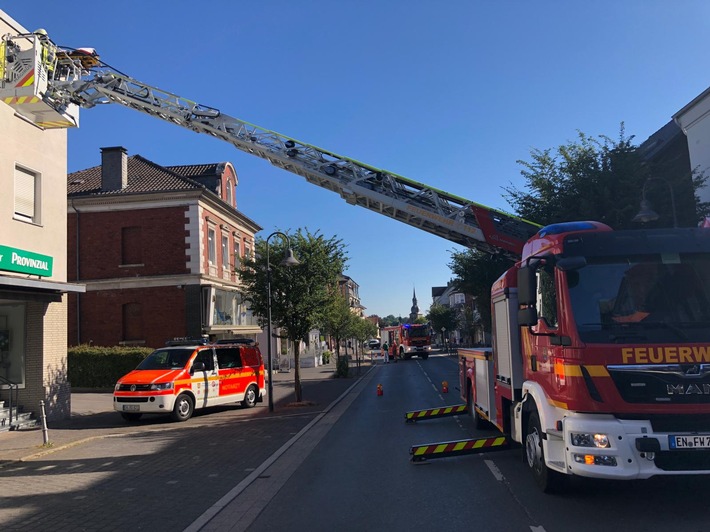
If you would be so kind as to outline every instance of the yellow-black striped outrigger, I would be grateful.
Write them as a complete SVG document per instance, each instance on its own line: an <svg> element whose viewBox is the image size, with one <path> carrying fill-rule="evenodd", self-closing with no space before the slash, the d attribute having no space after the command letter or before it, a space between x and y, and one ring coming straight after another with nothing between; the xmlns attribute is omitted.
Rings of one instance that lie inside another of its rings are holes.
<svg viewBox="0 0 710 532"><path fill-rule="evenodd" d="M468 408L466 404L462 404L460 405L455 405L430 409L413 411L407 412L405 415L405 421L409 423L424 419L429 419L441 417L454 416L468 413Z"/></svg>
<svg viewBox="0 0 710 532"><path fill-rule="evenodd" d="M435 443L415 445L410 448L411 461L416 462L437 458L462 455L507 450L510 446L507 436L496 436L498 437L481 438Z"/></svg>

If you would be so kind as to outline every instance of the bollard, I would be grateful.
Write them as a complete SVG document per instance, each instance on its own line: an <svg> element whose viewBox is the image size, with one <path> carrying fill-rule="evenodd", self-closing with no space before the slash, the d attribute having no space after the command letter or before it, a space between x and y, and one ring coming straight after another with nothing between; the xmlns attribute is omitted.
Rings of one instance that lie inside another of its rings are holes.
<svg viewBox="0 0 710 532"><path fill-rule="evenodd" d="M448 393L448 383L447 381L443 381L442 384L442 393Z"/></svg>
<svg viewBox="0 0 710 532"><path fill-rule="evenodd" d="M41 400L40 403L41 419L42 423L43 439L43 443L45 446L48 445L49 441L47 425L46 421L45 404L43 400Z"/></svg>
<svg viewBox="0 0 710 532"><path fill-rule="evenodd" d="M377 387L377 396L382 396L383 394L383 389L382 384L378 384Z"/></svg>

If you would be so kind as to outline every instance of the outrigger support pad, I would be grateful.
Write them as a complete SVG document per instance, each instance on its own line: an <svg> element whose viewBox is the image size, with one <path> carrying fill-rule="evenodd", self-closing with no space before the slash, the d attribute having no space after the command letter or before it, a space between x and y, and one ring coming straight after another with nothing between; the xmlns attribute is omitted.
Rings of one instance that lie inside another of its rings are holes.
<svg viewBox="0 0 710 532"><path fill-rule="evenodd" d="M455 405L437 408L422 410L410 411L405 414L405 420L407 423L414 422L425 419L428 419L466 414L468 411L468 407L465 403L460 405Z"/></svg>
<svg viewBox="0 0 710 532"><path fill-rule="evenodd" d="M436 458L473 454L506 450L510 447L509 439L505 436L500 436L496 437L471 439L445 442L415 445L410 448L411 462L418 462Z"/></svg>

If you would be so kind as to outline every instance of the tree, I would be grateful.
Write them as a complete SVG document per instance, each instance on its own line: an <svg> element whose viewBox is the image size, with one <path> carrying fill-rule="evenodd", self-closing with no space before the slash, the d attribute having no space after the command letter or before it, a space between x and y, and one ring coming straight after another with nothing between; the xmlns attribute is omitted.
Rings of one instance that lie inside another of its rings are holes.
<svg viewBox="0 0 710 532"><path fill-rule="evenodd" d="M492 255L472 249L467 249L463 251L453 251L449 265L454 277L452 282L454 287L465 294L471 295L475 299L477 308L480 314L481 324L485 333L491 334L491 288L494 282L508 269L514 264L512 260L502 255Z"/></svg>
<svg viewBox="0 0 710 532"><path fill-rule="evenodd" d="M336 345L336 359L340 361L340 345L341 341L352 336L353 322L356 317L352 312L348 301L341 293L334 293L323 312L320 325L322 330L334 340Z"/></svg>
<svg viewBox="0 0 710 532"><path fill-rule="evenodd" d="M432 304L427 315L429 321L433 330L437 333L441 332L441 328L445 328L448 332L454 330L456 326L456 314L453 308L438 304ZM442 335L442 343L446 340Z"/></svg>
<svg viewBox="0 0 710 532"><path fill-rule="evenodd" d="M555 149L531 150L531 161L518 161L523 167L521 173L525 179L527 192L511 187L505 188L508 200L519 216L543 225L576 220L593 220L603 222L617 230L638 227L632 220L638 211L644 185L648 180L647 199L652 201L661 218L653 226L672 226L673 213L668 186L673 188L679 226L696 226L698 221L707 211L707 205L700 202L695 193L706 180L704 176L676 170L669 174L665 163L646 160L642 151L632 143L633 137L626 137L622 122L618 141L603 135L596 139L578 131L577 142L570 142ZM660 181L666 181L668 185L650 186L654 178Z"/></svg>
<svg viewBox="0 0 710 532"><path fill-rule="evenodd" d="M657 222L649 223L650 227L669 227L673 225L673 211L668 186L674 191L675 207L679 226L695 226L700 218L708 213L708 204L700 202L696 192L707 180L706 176L679 169L679 165L657 160L647 160L639 147L632 144L633 137L627 137L621 123L618 141L602 135L596 139L579 132L576 142L570 142L555 149L531 149L531 161L517 161L524 168L520 171L526 182L526 191L510 187L504 189L507 193L506 197L519 216L543 225L576 220L593 220L603 222L615 229L627 229L640 227L632 221L639 209L639 203L646 184L646 198L651 201L661 217ZM455 276L454 283L462 292L475 296L485 332L491 332L490 303L490 290L492 283L513 264L503 257L483 254L472 249L461 252L452 252L451 268Z"/></svg>
<svg viewBox="0 0 710 532"><path fill-rule="evenodd" d="M364 345L365 341L377 335L377 327L369 320L356 316L353 322L352 337L356 339L356 357L358 365L358 371L360 367L360 356L357 354L362 351L362 346Z"/></svg>
<svg viewBox="0 0 710 532"><path fill-rule="evenodd" d="M272 326L280 328L287 338L294 344L295 378L295 392L297 402L303 401L300 374L300 345L303 338L321 323L324 309L332 298L332 287L336 286L347 260L342 241L334 237L326 238L322 235L299 229L296 233L290 236L290 244L300 264L294 267L287 268L279 264L287 248L286 239L277 239L269 244L268 253L271 264L271 304ZM262 327L266 325L268 317L267 274L267 241L258 238L255 243L255 253L238 265L237 272L242 283L242 290L254 314L258 317Z"/></svg>

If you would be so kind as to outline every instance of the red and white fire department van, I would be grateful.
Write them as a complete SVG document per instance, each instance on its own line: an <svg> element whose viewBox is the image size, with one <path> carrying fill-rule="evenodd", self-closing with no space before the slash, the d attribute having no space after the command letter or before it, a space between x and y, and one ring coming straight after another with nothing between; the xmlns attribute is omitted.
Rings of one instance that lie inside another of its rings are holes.
<svg viewBox="0 0 710 532"><path fill-rule="evenodd" d="M249 408L262 401L265 394L265 379L263 359L257 345L251 342L207 344L190 341L180 340L168 342L168 346L156 350L140 363L137 368L121 378L116 384L113 399L114 408L126 421L137 421L144 414L170 414L174 421L185 421L191 417L195 409L235 402L241 402L243 406Z"/></svg>

